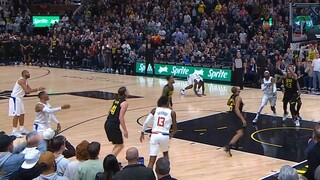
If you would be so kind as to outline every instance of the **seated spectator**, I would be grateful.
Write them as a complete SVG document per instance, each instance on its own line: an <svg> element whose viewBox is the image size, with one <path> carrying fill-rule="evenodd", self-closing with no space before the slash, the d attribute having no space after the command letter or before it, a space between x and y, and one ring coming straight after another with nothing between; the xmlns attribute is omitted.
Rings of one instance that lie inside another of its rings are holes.
<svg viewBox="0 0 320 180"><path fill-rule="evenodd" d="M176 179L171 177L170 172L170 163L168 159L164 157L162 157L158 159L156 163L156 169L155 169L158 179L159 180L176 180Z"/></svg>
<svg viewBox="0 0 320 180"><path fill-rule="evenodd" d="M116 173L116 179L123 180L155 180L156 178L154 173L153 170L148 168L143 165L139 164L138 163L139 154L137 149L133 147L130 147L126 152L126 158L128 161L128 165L125 167L120 171Z"/></svg>
<svg viewBox="0 0 320 180"><path fill-rule="evenodd" d="M314 178L314 173L316 169L320 164L320 126L316 126L313 131L313 134L315 145L310 151L307 156L308 164L308 168L305 174L303 175L306 177L310 180L313 180Z"/></svg>
<svg viewBox="0 0 320 180"><path fill-rule="evenodd" d="M23 163L24 161L24 154L16 154L12 153L14 148L13 141L17 138L14 136L9 136L7 135L3 132L1 132L0 135L0 173L2 177L2 179L9 179L13 172L17 171Z"/></svg>
<svg viewBox="0 0 320 180"><path fill-rule="evenodd" d="M56 161L57 173L59 176L63 176L70 161L63 156L65 155L62 154L65 149L65 144L66 140L64 136L60 135L58 136L53 138L52 143L52 149L56 157Z"/></svg>
<svg viewBox="0 0 320 180"><path fill-rule="evenodd" d="M42 171L40 167L37 163L39 159L41 154L40 151L35 148L31 148L26 152L25 157L24 155L25 160L19 169L15 172L13 174L9 179L12 180L30 180L35 178L41 175Z"/></svg>
<svg viewBox="0 0 320 180"><path fill-rule="evenodd" d="M68 180L68 178L57 175L59 174L56 172L57 166L56 168L55 158L54 154L52 152L48 151L45 152L45 153L41 155L39 159L38 164L42 169L42 173L39 177L34 179L35 180Z"/></svg>
<svg viewBox="0 0 320 180"><path fill-rule="evenodd" d="M296 169L293 168L287 165L283 165L281 169L278 176L278 180L299 180L299 176L296 170Z"/></svg>
<svg viewBox="0 0 320 180"><path fill-rule="evenodd" d="M103 164L104 172L101 172L97 173L96 178L96 180L113 180L115 179L115 175L120 169L119 163L115 156L111 154L108 154L104 159Z"/></svg>
<svg viewBox="0 0 320 180"><path fill-rule="evenodd" d="M97 173L103 171L103 162L98 158L100 151L100 143L96 142L91 142L88 146L88 151L89 159L78 166L78 170L76 176L77 178L75 179L80 180L88 180L95 179Z"/></svg>
<svg viewBox="0 0 320 180"><path fill-rule="evenodd" d="M17 147L13 150L14 153L18 153L25 154L31 149L37 148L40 152L41 153L45 153L43 152L47 151L47 147L46 143L36 131L30 131L26 136L26 142L23 143Z"/></svg>
<svg viewBox="0 0 320 180"><path fill-rule="evenodd" d="M47 150L53 152L53 150L52 143L54 138L56 134L56 133L53 129L49 128L43 132L43 139L46 141L47 145ZM62 154L66 158L70 158L74 156L75 156L75 149L71 143L69 141L65 140L65 148Z"/></svg>
<svg viewBox="0 0 320 180"><path fill-rule="evenodd" d="M76 180L75 177L76 172L77 174L79 164L80 164L85 161L89 159L88 151L87 150L89 143L88 141L82 141L76 148L76 159L75 161L71 161L68 165L66 170L64 174L64 176L69 178L71 180Z"/></svg>

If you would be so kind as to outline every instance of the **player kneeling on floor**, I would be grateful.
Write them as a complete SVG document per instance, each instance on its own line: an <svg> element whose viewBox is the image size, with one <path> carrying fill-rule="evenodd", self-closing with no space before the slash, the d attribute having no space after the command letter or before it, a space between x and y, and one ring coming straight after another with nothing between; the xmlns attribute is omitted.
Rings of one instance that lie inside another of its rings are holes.
<svg viewBox="0 0 320 180"><path fill-rule="evenodd" d="M188 86L183 89L180 90L180 94L183 95L184 95L186 90L193 88L194 92L197 96L201 97L201 94L199 92L200 88L202 91L202 96L205 96L205 90L203 78L198 74L196 73L195 73L188 75L187 79L188 85Z"/></svg>

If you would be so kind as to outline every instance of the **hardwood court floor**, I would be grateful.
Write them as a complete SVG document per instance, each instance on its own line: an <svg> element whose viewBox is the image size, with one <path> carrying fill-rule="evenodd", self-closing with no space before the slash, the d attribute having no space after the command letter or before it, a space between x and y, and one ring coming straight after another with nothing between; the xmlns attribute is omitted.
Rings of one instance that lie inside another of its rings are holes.
<svg viewBox="0 0 320 180"><path fill-rule="evenodd" d="M127 86L131 95L142 96L143 98L128 99L129 108L125 118L130 137L125 140L125 148L117 158L126 166L125 151L130 146L138 147L141 156L145 156L145 163L148 163L148 153L149 149L148 138L141 144L139 140L139 131L141 127L137 123L138 118L149 113L152 108L156 106L156 102L160 95L166 80L158 78L147 78L139 76L130 76L50 68L5 66L0 68L0 91L12 90L14 83L20 76L22 69L28 69L32 75L28 85L32 87L45 86L48 93L59 93L89 91L103 91L116 93L118 88L123 85ZM227 157L224 152L213 146L176 139L172 139L170 149L171 171L172 176L182 180L205 179L259 179L276 171L284 164L293 165L296 163L238 151L233 151L233 158ZM65 94L50 96L50 104L54 107L67 103L71 104L71 109L57 113L57 117L60 121L64 129L87 120L92 120L71 128L63 132L70 142L75 146L83 140L97 141L102 144L100 159L111 152L112 145L107 141L103 126L112 100L102 100ZM174 108L177 112L178 121L182 121L221 112L227 110L226 102L230 95L230 86L206 83L206 97L195 97L191 91L187 91L185 96L179 96L179 89L187 85L187 81L176 80L174 96L173 95ZM300 114L304 119L313 120L320 120L320 112L318 108L319 96L307 95L302 95L303 106ZM246 89L241 92L245 105L244 110L250 112L256 112L259 106L262 95L261 91L257 89ZM7 116L8 110L8 100L0 96L0 129L10 133L12 120ZM30 130L35 116L34 107L38 101L38 97L28 97L24 98L26 113L26 128ZM278 99L278 114L283 115L281 99L283 95L279 92ZM263 112L272 113L268 105ZM24 141L20 138L17 142Z"/></svg>

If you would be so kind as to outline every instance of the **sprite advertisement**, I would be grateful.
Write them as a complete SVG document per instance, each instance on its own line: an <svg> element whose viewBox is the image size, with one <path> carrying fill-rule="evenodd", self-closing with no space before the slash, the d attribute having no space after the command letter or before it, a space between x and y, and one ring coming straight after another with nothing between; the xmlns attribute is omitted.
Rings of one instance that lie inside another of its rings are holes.
<svg viewBox="0 0 320 180"><path fill-rule="evenodd" d="M54 24L57 23L59 23L60 19L60 17L58 16L33 16L32 18L32 22L35 28L36 27L49 27Z"/></svg>
<svg viewBox="0 0 320 180"><path fill-rule="evenodd" d="M176 77L187 77L188 75L196 72L197 73L205 80L211 80L220 81L231 82L231 70L229 69L216 69L204 67L200 67L188 66L179 65L159 64L154 64L155 71L155 75L172 75ZM145 63L141 62L137 62L136 65L136 73L139 74L144 74L145 70ZM152 74L152 69L150 65L149 64L147 71L148 74Z"/></svg>

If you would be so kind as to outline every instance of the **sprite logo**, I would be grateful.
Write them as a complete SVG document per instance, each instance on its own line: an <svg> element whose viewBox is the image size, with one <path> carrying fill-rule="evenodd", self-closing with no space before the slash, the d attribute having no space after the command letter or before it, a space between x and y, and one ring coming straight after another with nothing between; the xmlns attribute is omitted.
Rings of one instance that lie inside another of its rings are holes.
<svg viewBox="0 0 320 180"><path fill-rule="evenodd" d="M187 69L187 68L182 66L180 67L173 66L173 67L171 72L173 76L180 75L188 75L189 73L189 69Z"/></svg>
<svg viewBox="0 0 320 180"><path fill-rule="evenodd" d="M217 71L218 70L210 69L209 72L208 77L211 79L217 79L215 78L222 79L227 79L228 75L228 72L225 72L225 71L221 69Z"/></svg>
<svg viewBox="0 0 320 180"><path fill-rule="evenodd" d="M41 23L44 24L48 23L48 20L46 19L35 19L33 23L36 25L40 23L41 25Z"/></svg>
<svg viewBox="0 0 320 180"><path fill-rule="evenodd" d="M36 27L50 27L51 25L56 23L60 21L60 17L58 16L33 16L32 18L32 22L35 28Z"/></svg>

